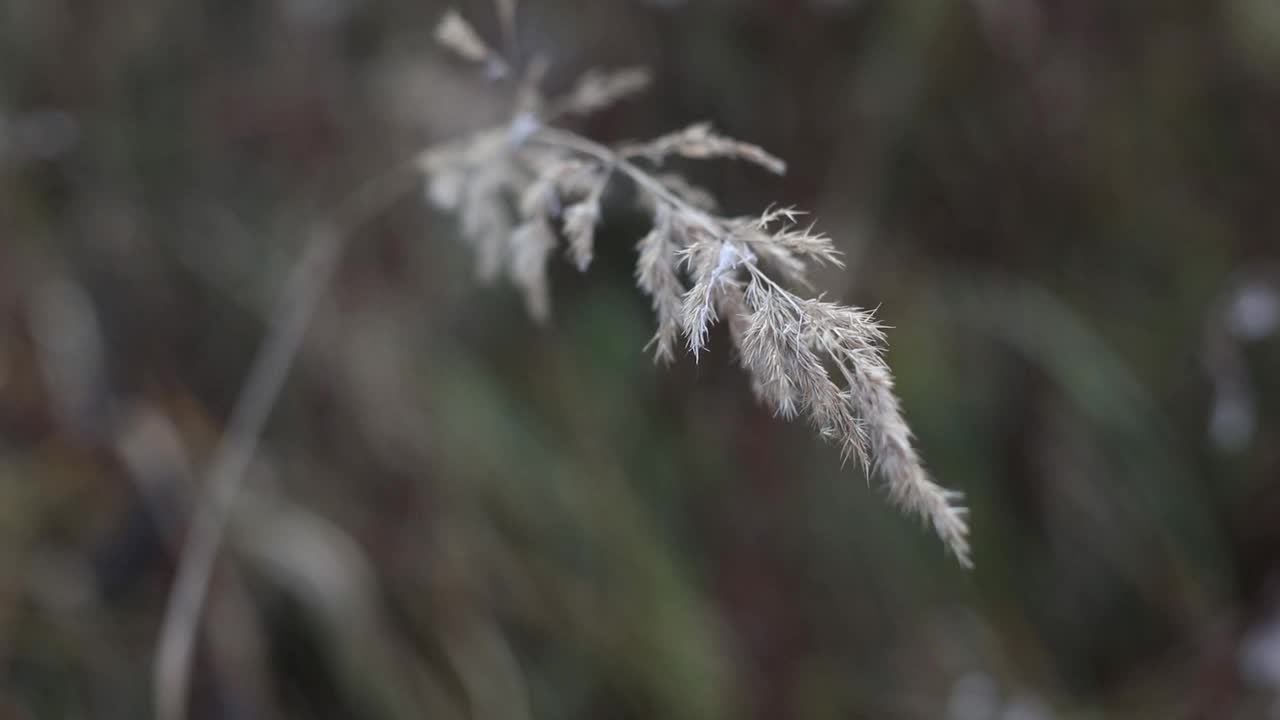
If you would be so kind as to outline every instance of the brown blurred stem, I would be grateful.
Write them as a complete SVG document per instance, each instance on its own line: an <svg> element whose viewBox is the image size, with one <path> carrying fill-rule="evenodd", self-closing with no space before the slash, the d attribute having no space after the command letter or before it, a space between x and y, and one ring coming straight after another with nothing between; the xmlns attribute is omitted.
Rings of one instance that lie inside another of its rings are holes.
<svg viewBox="0 0 1280 720"><path fill-rule="evenodd" d="M228 521L267 420L287 378L314 311L340 259L346 238L374 219L419 181L412 165L402 165L364 185L339 205L328 219L315 224L304 250L271 314L266 338L257 354L208 469L206 486L186 537L158 641L153 672L156 712L159 720L179 720L185 716L195 644L214 569Z"/></svg>

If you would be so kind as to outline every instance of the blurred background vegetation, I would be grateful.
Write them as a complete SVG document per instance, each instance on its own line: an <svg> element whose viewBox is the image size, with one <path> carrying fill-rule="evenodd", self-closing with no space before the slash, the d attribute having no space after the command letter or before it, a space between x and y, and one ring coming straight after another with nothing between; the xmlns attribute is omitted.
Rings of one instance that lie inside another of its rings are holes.
<svg viewBox="0 0 1280 720"><path fill-rule="evenodd" d="M653 91L589 119L577 129L604 140L650 137L702 119L790 160L785 179L723 162L688 167L736 215L777 202L809 208L846 253L850 268L817 278L833 299L881 308L907 413L935 475L970 499L977 569L967 573L801 424L785 424L757 406L721 335L705 360L656 369L643 349L653 321L631 278L637 218L612 213L590 274L555 263L555 319L537 329L511 289L478 287L454 224L411 193L351 241L264 435L217 571L196 659L192 718L920 718L1280 718L1280 5L1273 0L689 0L525 0L520 11L520 47L551 59L548 89L564 89L585 68L643 64L655 70ZM0 0L0 719L150 717L150 663L197 487L310 223L363 183L426 146L504 121L500 91L434 47L430 34L445 5L425 0ZM497 34L493 7L480 0L459 6L486 33Z"/></svg>

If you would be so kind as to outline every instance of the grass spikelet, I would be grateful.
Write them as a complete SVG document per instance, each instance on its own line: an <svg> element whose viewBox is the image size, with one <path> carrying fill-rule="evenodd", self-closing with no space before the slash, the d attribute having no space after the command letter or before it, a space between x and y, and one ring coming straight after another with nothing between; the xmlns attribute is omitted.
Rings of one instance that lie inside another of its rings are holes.
<svg viewBox="0 0 1280 720"><path fill-rule="evenodd" d="M638 257L635 275L638 287L651 298L652 307L657 319L657 330L648 345L654 347L656 361L669 363L675 360L674 349L679 340L683 310L683 299L686 289L679 275L678 242L674 235L670 208L660 207L656 212L652 229L638 244Z"/></svg>
<svg viewBox="0 0 1280 720"><path fill-rule="evenodd" d="M507 65L500 55L489 47L471 25L455 10L448 10L436 27L435 38L438 43L461 58L474 63L483 64L492 76L502 76L506 74Z"/></svg>
<svg viewBox="0 0 1280 720"><path fill-rule="evenodd" d="M556 243L555 235L548 223L540 218L522 223L510 236L511 265L510 270L511 281L521 290L528 312L538 323L546 323L550 317L550 294L548 282L547 263Z"/></svg>
<svg viewBox="0 0 1280 720"><path fill-rule="evenodd" d="M650 83L650 74L645 68L626 68L609 72L593 69L584 74L569 94L552 103L548 116L553 117L564 114L586 115L609 107L624 99L644 91Z"/></svg>
<svg viewBox="0 0 1280 720"><path fill-rule="evenodd" d="M568 252L579 271L586 272L593 258L595 229L600 219L601 209L601 200L607 177L600 177L596 186L592 188L584 199L568 207L564 214L564 231L568 241Z"/></svg>
<svg viewBox="0 0 1280 720"><path fill-rule="evenodd" d="M785 174L786 163L758 146L732 139L715 133L709 123L699 123L674 133L660 137L647 143L631 147L623 150L624 155L644 157L658 165L669 156L676 155L694 159L725 158L734 158L754 163L776 174Z"/></svg>

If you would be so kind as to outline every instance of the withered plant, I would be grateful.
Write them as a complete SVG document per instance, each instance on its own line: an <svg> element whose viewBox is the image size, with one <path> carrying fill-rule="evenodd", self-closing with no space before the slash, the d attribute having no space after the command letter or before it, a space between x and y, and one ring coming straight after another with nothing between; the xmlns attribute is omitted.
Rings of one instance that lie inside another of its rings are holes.
<svg viewBox="0 0 1280 720"><path fill-rule="evenodd" d="M871 311L800 296L789 287L810 287L805 275L813 264L844 265L829 238L797 223L798 211L772 208L756 218L719 215L713 195L663 168L669 158L727 158L749 162L781 175L786 164L760 147L717 134L708 124L698 124L646 142L610 147L558 126L558 119L597 111L646 88L649 77L643 70L588 71L565 97L545 99L538 88L547 63L534 59L516 78L515 62L495 49L457 11L449 11L437 27L436 40L492 77L512 79L514 111L508 123L423 152L418 159L432 204L458 215L463 235L475 250L479 278L489 282L505 274L522 293L531 317L544 322L551 312L548 264L560 246L580 272L590 269L607 186L621 178L631 183L642 209L652 217L651 229L637 243L636 286L650 298L658 327L650 344L659 362L671 362L682 344L697 358L707 345L710 326L723 320L758 399L784 418L806 416L822 437L839 446L845 460L856 459L868 475L883 477L895 504L924 518L962 566L971 566L965 516L959 494L933 483L916 452L884 356L884 334ZM515 0L498 0L498 14L509 40L514 37Z"/></svg>

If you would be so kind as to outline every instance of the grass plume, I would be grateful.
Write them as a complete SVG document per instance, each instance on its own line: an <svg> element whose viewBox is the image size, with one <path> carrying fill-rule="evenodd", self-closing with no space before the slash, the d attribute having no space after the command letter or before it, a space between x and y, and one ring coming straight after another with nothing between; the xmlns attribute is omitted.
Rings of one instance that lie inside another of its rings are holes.
<svg viewBox="0 0 1280 720"><path fill-rule="evenodd" d="M785 173L786 163L758 146L721 135L704 122L649 141L612 148L554 125L558 117L596 112L646 87L648 73L629 68L615 73L590 70L564 98L542 102L534 82L526 82L510 123L422 153L420 163L433 204L459 215L462 232L477 253L479 276L492 280L506 270L536 321L545 321L551 313L547 265L559 244L580 272L590 268L606 187L623 177L636 187L639 204L652 217L650 229L638 242L636 285L650 298L658 326L651 342L657 360L671 362L681 341L696 359L707 347L711 326L723 320L758 399L784 418L804 417L827 440L887 484L891 501L927 522L961 565L971 567L966 514L959 494L936 485L922 465L894 390L893 376L883 357L884 336L871 311L803 297L787 286L808 287L807 271L816 264L843 265L831 239L797 223L797 210L769 209L758 217L732 218L716 214L714 196L661 169L669 158L734 159L753 163L775 174ZM443 19L436 37L455 53L491 69L509 67L455 11Z"/></svg>

